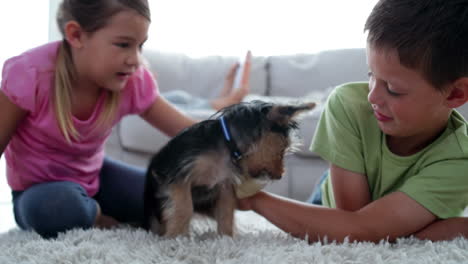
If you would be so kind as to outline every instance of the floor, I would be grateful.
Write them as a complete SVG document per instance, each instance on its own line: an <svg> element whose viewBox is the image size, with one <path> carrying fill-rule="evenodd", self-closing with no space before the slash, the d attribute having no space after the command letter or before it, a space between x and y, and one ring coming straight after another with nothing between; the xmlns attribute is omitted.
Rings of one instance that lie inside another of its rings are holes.
<svg viewBox="0 0 468 264"><path fill-rule="evenodd" d="M15 223L12 211L11 195L11 191L7 183L5 173L5 161L3 157L0 160L0 234L16 227L16 223Z"/></svg>

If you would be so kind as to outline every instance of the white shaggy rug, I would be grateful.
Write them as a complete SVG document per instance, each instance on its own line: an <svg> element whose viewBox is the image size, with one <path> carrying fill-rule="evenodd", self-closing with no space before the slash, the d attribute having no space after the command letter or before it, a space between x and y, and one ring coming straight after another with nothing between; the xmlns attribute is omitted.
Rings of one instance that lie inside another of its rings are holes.
<svg viewBox="0 0 468 264"><path fill-rule="evenodd" d="M112 264L169 263L240 263L244 264L281 263L421 263L468 263L468 240L459 238L449 242L439 242L435 243L410 239L402 239L394 244L383 242L378 244L364 243L325 244L321 243L310 244L292 237L279 230L261 217L251 212L237 212L238 237L233 238L216 236L214 223L210 220L198 219L193 223L190 238L164 239L139 229L124 227L111 230L73 230L63 234L54 240L44 240L34 233L14 229L0 235L0 264L27 264L58 263L62 264L81 263L97 264L106 263Z"/></svg>

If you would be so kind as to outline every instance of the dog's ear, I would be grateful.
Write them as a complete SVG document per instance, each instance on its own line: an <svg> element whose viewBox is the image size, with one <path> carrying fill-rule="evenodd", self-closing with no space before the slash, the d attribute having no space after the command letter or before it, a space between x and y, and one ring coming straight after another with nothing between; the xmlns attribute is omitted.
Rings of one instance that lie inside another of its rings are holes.
<svg viewBox="0 0 468 264"><path fill-rule="evenodd" d="M281 125L287 126L291 120L292 120L300 114L306 111L312 110L316 105L315 103L311 102L312 103L307 103L296 105L279 105L272 107L267 116L268 119Z"/></svg>

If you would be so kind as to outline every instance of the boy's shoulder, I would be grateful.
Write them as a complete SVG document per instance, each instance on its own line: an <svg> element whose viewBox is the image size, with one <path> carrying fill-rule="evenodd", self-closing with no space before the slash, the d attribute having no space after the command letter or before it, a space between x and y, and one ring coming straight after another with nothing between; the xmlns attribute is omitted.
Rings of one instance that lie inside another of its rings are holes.
<svg viewBox="0 0 468 264"><path fill-rule="evenodd" d="M328 99L329 100L328 105L329 109L336 113L341 112L349 118L354 120L357 119L361 119L368 120L368 116L372 114L372 109L370 104L367 99L369 91L369 87L368 82L353 82L351 83L346 83L338 86L333 90Z"/></svg>
<svg viewBox="0 0 468 264"><path fill-rule="evenodd" d="M336 87L336 90L340 90L342 92L354 93L357 92L363 92L368 93L369 85L370 84L366 81L362 81L358 82L349 82L341 84Z"/></svg>
<svg viewBox="0 0 468 264"><path fill-rule="evenodd" d="M466 121L458 112L454 111L449 118L447 126L444 132L433 142L423 150L420 159L424 160L424 164L429 165L444 164L450 161L452 168L459 166L463 167L463 169L468 169L468 126ZM462 161L459 165L455 165L458 161Z"/></svg>
<svg viewBox="0 0 468 264"><path fill-rule="evenodd" d="M468 123L464 117L457 111L455 109L451 115L449 121L448 128L451 132L453 135L457 145L460 147L460 151L468 158Z"/></svg>
<svg viewBox="0 0 468 264"><path fill-rule="evenodd" d="M333 97L338 100L347 105L358 103L362 103L369 104L367 100L367 96L369 92L369 87L368 82L348 82L350 83L345 83L338 86L332 91L331 97L333 100Z"/></svg>

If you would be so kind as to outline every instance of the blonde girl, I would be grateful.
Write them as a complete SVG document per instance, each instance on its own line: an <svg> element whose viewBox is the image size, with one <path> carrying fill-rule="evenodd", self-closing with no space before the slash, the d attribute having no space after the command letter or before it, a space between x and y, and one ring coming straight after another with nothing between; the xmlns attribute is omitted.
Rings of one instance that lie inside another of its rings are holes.
<svg viewBox="0 0 468 264"><path fill-rule="evenodd" d="M126 114L138 114L156 128L171 136L195 122L184 115L159 95L156 83L148 70L141 66L141 49L146 40L150 23L150 11L146 0L102 0L96 1L74 0L64 0L59 9L57 21L63 36L63 41L49 43L7 60L4 66L0 94L0 154L6 153L8 183L12 189L15 220L21 228L35 231L44 237L55 237L58 233L74 228L89 228L93 226L110 226L119 222L139 224L143 218L142 200L144 171L107 158L104 154L104 143L110 134L113 126Z"/></svg>

